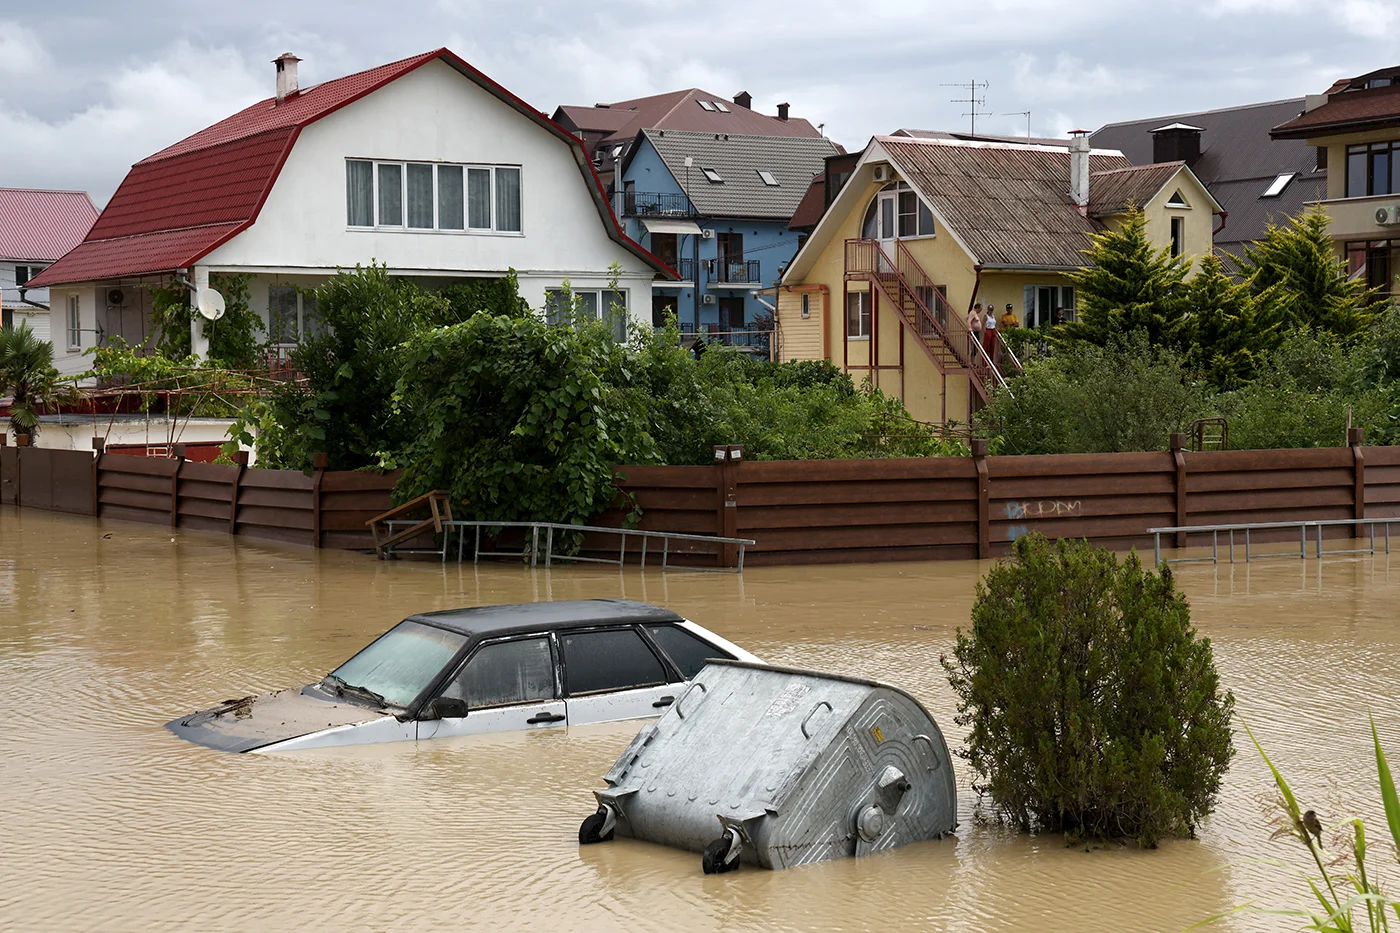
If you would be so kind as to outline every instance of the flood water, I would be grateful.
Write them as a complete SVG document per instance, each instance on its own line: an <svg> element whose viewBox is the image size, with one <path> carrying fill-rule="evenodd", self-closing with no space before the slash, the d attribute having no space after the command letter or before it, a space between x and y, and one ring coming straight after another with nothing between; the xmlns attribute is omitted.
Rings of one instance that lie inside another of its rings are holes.
<svg viewBox="0 0 1400 933"><path fill-rule="evenodd" d="M580 849L576 827L595 807L590 793L637 729L638 723L267 756L232 755L185 744L161 727L170 717L229 698L317 680L385 628L412 612L477 604L618 595L668 606L773 662L877 677L905 687L927 704L954 747L962 742L938 659L966 619L983 565L950 563L752 569L736 575L397 563L6 507L0 521L0 930L412 930L501 929L670 931L947 930L1177 930L1246 902L1285 907L1306 889L1272 858L1302 866L1286 841L1271 842L1259 797L1268 797L1268 773L1243 736L1216 812L1196 841L1172 841L1155 851L1067 848L1059 837L1028 839L973 820L968 767L956 760L962 824L956 838L777 873L746 866L735 874L705 877L696 855L626 840ZM1400 551L1395 556L1183 566L1178 575L1240 710L1310 806L1328 817L1378 809L1365 717L1374 710L1384 739L1400 758ZM1211 929L1289 930L1294 920L1243 912Z"/></svg>

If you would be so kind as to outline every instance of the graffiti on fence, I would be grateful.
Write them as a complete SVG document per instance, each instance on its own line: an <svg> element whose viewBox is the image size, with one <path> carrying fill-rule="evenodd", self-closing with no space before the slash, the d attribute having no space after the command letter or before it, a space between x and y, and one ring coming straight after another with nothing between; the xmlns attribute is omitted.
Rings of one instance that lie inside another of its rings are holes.
<svg viewBox="0 0 1400 933"><path fill-rule="evenodd" d="M1012 501L1005 504L1004 510L1007 518L1012 520L1056 516L1077 516L1081 514L1081 501L1041 500L1037 501Z"/></svg>

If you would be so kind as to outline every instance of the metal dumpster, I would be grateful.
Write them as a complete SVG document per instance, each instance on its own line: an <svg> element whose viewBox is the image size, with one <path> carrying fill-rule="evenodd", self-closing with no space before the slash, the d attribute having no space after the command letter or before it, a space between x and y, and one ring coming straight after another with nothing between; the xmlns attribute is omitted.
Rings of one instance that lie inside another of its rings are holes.
<svg viewBox="0 0 1400 933"><path fill-rule="evenodd" d="M703 853L702 865L706 874L733 870L743 860L772 870L871 852L943 836L957 827L956 790L948 749L937 724L919 702L902 690L878 682L797 669L734 661L711 661L658 721L644 726L605 777L608 789L595 792L599 809L580 826L580 844L607 841L614 833Z"/></svg>

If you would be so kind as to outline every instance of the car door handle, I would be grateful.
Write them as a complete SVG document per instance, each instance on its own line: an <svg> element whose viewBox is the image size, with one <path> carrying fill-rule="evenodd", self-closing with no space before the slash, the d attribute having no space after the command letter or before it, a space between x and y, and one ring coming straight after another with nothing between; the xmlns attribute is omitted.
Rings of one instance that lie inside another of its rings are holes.
<svg viewBox="0 0 1400 933"><path fill-rule="evenodd" d="M526 724L532 724L549 723L561 721L567 718L562 714L542 713L528 719Z"/></svg>
<svg viewBox="0 0 1400 933"><path fill-rule="evenodd" d="M662 708L670 706L674 701L674 696L665 696L652 703L653 708Z"/></svg>

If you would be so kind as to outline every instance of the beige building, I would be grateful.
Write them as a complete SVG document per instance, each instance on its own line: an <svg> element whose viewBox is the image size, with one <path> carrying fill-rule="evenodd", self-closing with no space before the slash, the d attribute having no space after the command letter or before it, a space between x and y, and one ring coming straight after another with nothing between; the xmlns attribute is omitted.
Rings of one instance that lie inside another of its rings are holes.
<svg viewBox="0 0 1400 933"><path fill-rule="evenodd" d="M1009 304L1024 327L1048 327L1059 317L1072 318L1077 299L1067 275L1083 266L1090 234L1111 228L1136 206L1145 210L1150 240L1194 264L1210 251L1219 205L1183 161L1134 167L1116 150L1092 150L1082 134L1066 145L959 139L931 134L875 137L784 276L777 298L778 357L782 360L827 358L854 377L902 398L914 418L929 422L966 421L1004 377L992 354L969 334L968 313L975 303L991 304L1001 315Z"/></svg>
<svg viewBox="0 0 1400 933"><path fill-rule="evenodd" d="M1347 262L1350 274L1363 279L1392 297L1400 297L1400 66L1395 66L1337 82L1323 94L1307 96L1304 113L1272 130L1274 139L1305 139L1307 144L1318 147L1319 163L1327 166L1327 198L1319 202L1331 217L1331 230L1340 258Z"/></svg>

